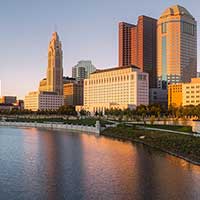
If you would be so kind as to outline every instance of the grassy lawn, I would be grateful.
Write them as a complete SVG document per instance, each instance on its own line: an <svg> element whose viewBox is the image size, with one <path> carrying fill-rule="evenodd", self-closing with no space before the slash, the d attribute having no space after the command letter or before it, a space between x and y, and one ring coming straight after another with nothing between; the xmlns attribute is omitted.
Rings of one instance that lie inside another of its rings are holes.
<svg viewBox="0 0 200 200"><path fill-rule="evenodd" d="M143 130L139 129L135 126L131 127L128 127L124 125L120 125L117 127L113 128L109 128L105 130L101 133L102 135L111 137L116 138L120 138L126 140L143 142L143 143L154 147L162 150L171 152L192 160L198 162L200 162L200 138L196 137L177 134L159 131Z"/></svg>
<svg viewBox="0 0 200 200"><path fill-rule="evenodd" d="M184 132L192 133L192 127L190 126L183 126L169 125L145 125L146 127L153 128L165 129L170 130Z"/></svg>

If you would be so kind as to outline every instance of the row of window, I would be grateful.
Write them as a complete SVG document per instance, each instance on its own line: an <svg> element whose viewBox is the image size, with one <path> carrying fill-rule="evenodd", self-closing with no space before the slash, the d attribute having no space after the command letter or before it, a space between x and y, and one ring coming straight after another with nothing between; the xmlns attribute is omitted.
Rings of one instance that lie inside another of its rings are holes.
<svg viewBox="0 0 200 200"><path fill-rule="evenodd" d="M194 91L186 91L186 95L187 94L193 93L192 94L196 92ZM196 93L200 93L199 89L198 91L197 89Z"/></svg>
<svg viewBox="0 0 200 200"><path fill-rule="evenodd" d="M182 22L181 25L181 29L183 33L188 33L186 34L194 35L195 27L193 24L187 23L186 22Z"/></svg>
<svg viewBox="0 0 200 200"><path fill-rule="evenodd" d="M111 78L105 78L94 80L90 80L85 82L85 86L86 85L88 84L89 81L89 84L94 84L104 83L108 83L122 81L130 80L134 80L134 75L131 75L131 78L128 74L127 76L123 75L125 76L111 77L113 78L109 77Z"/></svg>
<svg viewBox="0 0 200 200"><path fill-rule="evenodd" d="M191 101L186 101L186 103L195 103L195 101L193 100ZM196 103L200 103L200 100L196 100Z"/></svg>
<svg viewBox="0 0 200 200"><path fill-rule="evenodd" d="M193 86L189 87L191 86L188 86L185 88L188 89L200 88L200 85L195 86L197 87Z"/></svg>
<svg viewBox="0 0 200 200"><path fill-rule="evenodd" d="M182 33L191 34L189 35L194 35L195 31L195 25L185 22L181 22L181 29ZM163 33L167 33L167 22L165 22L161 24L161 32Z"/></svg>
<svg viewBox="0 0 200 200"><path fill-rule="evenodd" d="M196 97L195 96L191 96L191 97L190 96L186 96L186 98L194 98L199 98L200 96L196 96Z"/></svg>

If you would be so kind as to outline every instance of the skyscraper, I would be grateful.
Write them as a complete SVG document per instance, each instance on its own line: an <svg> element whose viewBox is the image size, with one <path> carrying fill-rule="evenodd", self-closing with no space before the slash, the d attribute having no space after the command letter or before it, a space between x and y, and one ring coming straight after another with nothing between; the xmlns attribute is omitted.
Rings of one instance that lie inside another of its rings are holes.
<svg viewBox="0 0 200 200"><path fill-rule="evenodd" d="M192 77L196 77L197 73L197 39L196 22L194 18L183 6L176 5L166 9L162 14L159 19L157 25L157 71L158 87L165 87L168 83L189 82Z"/></svg>
<svg viewBox="0 0 200 200"><path fill-rule="evenodd" d="M140 68L141 70L150 74L149 79L151 88L156 86L156 34L156 30L157 20L146 16L139 16L138 19L137 25L129 24L124 22L120 22L119 25L119 66L135 65L136 66Z"/></svg>
<svg viewBox="0 0 200 200"><path fill-rule="evenodd" d="M52 36L52 38L49 44L48 53L48 59L47 78L47 91L54 92L55 92L60 95L64 94L63 93L63 75L62 56L62 46L58 36L57 32L54 32Z"/></svg>
<svg viewBox="0 0 200 200"><path fill-rule="evenodd" d="M133 55L132 54L132 48L135 48L133 47L132 46L132 40L133 40L131 36L132 36L132 32L134 31L136 26L132 24L129 24L124 22L120 22L119 25L119 66L127 66L131 64L132 64L132 59L131 59Z"/></svg>
<svg viewBox="0 0 200 200"><path fill-rule="evenodd" d="M75 65L72 69L72 77L76 79L77 80L81 80L87 78L88 78L89 74L97 70L96 69L95 67L90 60L82 60L80 61L79 61L77 65Z"/></svg>

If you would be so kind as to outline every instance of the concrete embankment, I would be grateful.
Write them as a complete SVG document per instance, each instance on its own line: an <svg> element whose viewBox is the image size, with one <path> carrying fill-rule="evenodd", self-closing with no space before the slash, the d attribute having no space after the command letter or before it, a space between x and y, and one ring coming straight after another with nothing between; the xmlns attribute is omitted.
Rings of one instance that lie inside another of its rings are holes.
<svg viewBox="0 0 200 200"><path fill-rule="evenodd" d="M48 123L41 123L19 122L0 122L0 126L4 126L19 127L28 127L41 128L56 129L69 130L82 131L97 134L95 135L99 135L100 133L100 125L98 121L95 126L88 126L78 125L66 124Z"/></svg>

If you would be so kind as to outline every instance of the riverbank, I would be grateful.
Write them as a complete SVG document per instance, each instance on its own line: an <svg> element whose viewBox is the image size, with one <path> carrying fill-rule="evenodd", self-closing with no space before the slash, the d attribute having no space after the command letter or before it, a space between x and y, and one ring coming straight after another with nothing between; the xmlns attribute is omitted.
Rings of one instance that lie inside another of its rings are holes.
<svg viewBox="0 0 200 200"><path fill-rule="evenodd" d="M166 132L151 130L143 130L136 125L132 126L120 125L117 127L108 128L101 132L101 135L118 139L123 139L121 140L136 142L141 143L148 146L167 153L185 160L197 165L200 165L200 138L192 136Z"/></svg>
<svg viewBox="0 0 200 200"><path fill-rule="evenodd" d="M95 125L96 126L80 125L67 124L53 123L46 123L28 122L11 122L1 121L0 124L0 126L20 127L37 128L55 129L70 130L78 131L82 131L97 134L95 135L99 135L101 130L100 123L97 121Z"/></svg>

